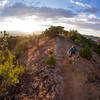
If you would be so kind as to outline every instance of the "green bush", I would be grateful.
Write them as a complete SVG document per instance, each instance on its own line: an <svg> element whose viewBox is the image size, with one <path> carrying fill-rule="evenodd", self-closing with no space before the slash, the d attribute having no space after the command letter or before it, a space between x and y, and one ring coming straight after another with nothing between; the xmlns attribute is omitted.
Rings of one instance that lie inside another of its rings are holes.
<svg viewBox="0 0 100 100"><path fill-rule="evenodd" d="M20 42L16 45L15 50L15 55L18 57L22 55L28 48L29 44L29 41L28 40L24 40Z"/></svg>
<svg viewBox="0 0 100 100"><path fill-rule="evenodd" d="M64 29L64 34L63 32L64 36L68 36L68 31L65 31Z"/></svg>
<svg viewBox="0 0 100 100"><path fill-rule="evenodd" d="M64 28L65 27L59 26L51 26L50 28L46 29L43 33L46 37L53 38L55 38L57 35L62 34L63 34Z"/></svg>
<svg viewBox="0 0 100 100"><path fill-rule="evenodd" d="M53 55L53 51L51 50L49 50L48 53L49 55Z"/></svg>
<svg viewBox="0 0 100 100"><path fill-rule="evenodd" d="M18 43L26 39L26 37L22 36L10 36L8 40L8 46L9 50L14 50L14 49Z"/></svg>
<svg viewBox="0 0 100 100"><path fill-rule="evenodd" d="M94 51L98 54L100 55L100 44L96 44L94 48Z"/></svg>
<svg viewBox="0 0 100 100"><path fill-rule="evenodd" d="M76 45L79 45L79 41L80 40L76 39L74 41Z"/></svg>
<svg viewBox="0 0 100 100"><path fill-rule="evenodd" d="M92 57L92 52L89 46L88 45L84 45L86 46L82 49L81 49L79 53L80 53L80 57L81 55L82 57L88 59L89 61Z"/></svg>
<svg viewBox="0 0 100 100"><path fill-rule="evenodd" d="M74 41L76 38L79 38L79 34L77 30L70 30L68 33L68 38L69 38Z"/></svg>
<svg viewBox="0 0 100 100"><path fill-rule="evenodd" d="M54 56L50 56L50 57L46 59L46 64L51 65L49 66L54 66L56 64L56 60Z"/></svg>
<svg viewBox="0 0 100 100"><path fill-rule="evenodd" d="M14 84L19 83L19 76L22 75L22 74L24 71L23 67L21 65L17 65L19 64L15 61L15 56L9 51L8 46L8 41L7 43L8 39L8 34L6 33L4 33L3 37L0 37L0 95L2 92L6 92L7 87L11 85L16 85Z"/></svg>
<svg viewBox="0 0 100 100"><path fill-rule="evenodd" d="M100 55L100 49L99 48L95 48L94 50L96 53Z"/></svg>

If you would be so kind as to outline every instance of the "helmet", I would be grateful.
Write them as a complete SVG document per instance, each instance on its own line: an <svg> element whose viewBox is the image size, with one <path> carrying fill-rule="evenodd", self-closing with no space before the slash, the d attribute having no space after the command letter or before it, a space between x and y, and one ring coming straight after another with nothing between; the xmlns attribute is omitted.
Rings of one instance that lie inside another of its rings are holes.
<svg viewBox="0 0 100 100"><path fill-rule="evenodd" d="M75 48L74 44L73 46L72 44L72 48Z"/></svg>

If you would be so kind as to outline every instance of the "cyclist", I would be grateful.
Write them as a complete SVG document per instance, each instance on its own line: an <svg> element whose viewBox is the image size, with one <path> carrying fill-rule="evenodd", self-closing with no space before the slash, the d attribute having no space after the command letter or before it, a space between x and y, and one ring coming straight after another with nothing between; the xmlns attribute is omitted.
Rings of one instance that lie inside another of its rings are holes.
<svg viewBox="0 0 100 100"><path fill-rule="evenodd" d="M74 59L75 61L75 58L79 59L79 51L77 47L76 46L72 46L68 51L67 53L70 59L69 62L72 63L73 61Z"/></svg>

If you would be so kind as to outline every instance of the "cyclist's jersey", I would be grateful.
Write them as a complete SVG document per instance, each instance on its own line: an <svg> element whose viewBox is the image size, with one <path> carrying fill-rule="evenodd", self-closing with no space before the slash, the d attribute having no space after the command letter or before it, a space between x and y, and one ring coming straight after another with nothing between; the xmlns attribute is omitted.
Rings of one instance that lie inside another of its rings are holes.
<svg viewBox="0 0 100 100"><path fill-rule="evenodd" d="M68 51L70 54L71 52L71 55L79 52L80 51L76 48L72 49L74 48L70 48Z"/></svg>

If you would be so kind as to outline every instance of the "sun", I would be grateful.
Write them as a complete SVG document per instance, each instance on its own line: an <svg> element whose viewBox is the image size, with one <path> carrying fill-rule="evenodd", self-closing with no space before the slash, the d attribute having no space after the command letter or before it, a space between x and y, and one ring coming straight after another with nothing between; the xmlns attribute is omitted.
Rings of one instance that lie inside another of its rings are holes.
<svg viewBox="0 0 100 100"><path fill-rule="evenodd" d="M27 19L13 18L8 18L5 20L6 21L1 24L2 26L1 25L2 29L6 30L10 30L14 31L18 30L16 31L29 32L33 32L38 30L42 28L41 27L38 22L32 19Z"/></svg>

